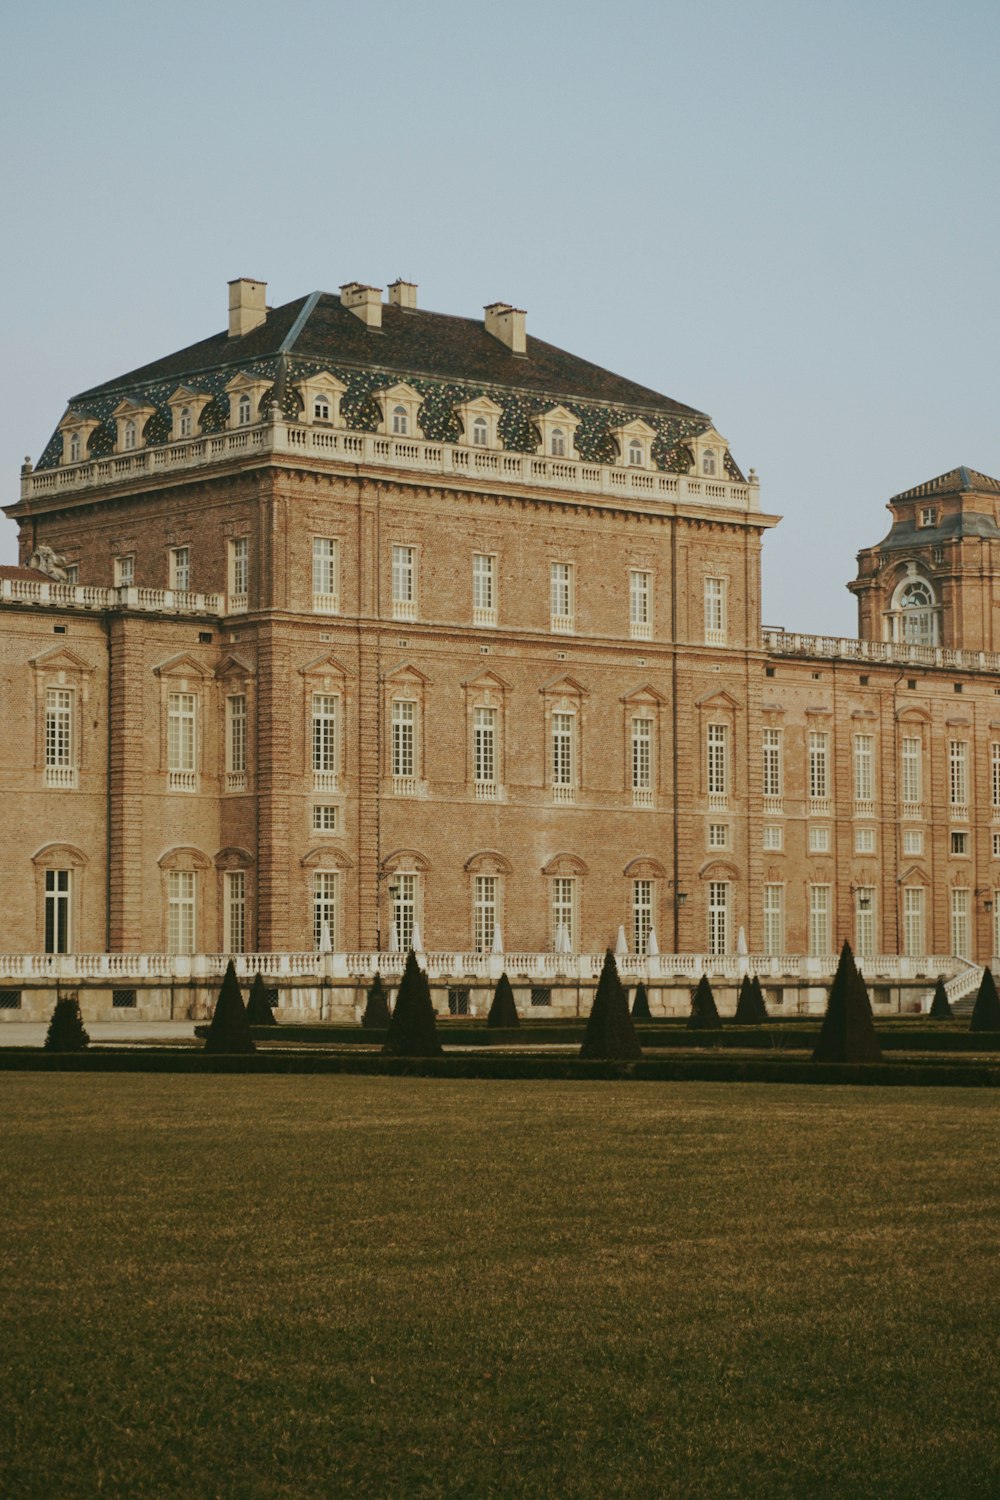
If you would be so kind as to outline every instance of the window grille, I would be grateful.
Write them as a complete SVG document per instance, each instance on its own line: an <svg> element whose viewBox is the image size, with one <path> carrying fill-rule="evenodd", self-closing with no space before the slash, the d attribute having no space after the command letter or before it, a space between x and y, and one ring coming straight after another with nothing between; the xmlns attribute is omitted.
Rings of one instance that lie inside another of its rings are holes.
<svg viewBox="0 0 1000 1500"><path fill-rule="evenodd" d="M552 992L550 987L538 986L533 986L531 990L530 1003L533 1008L543 1008L551 1006L552 1000Z"/></svg>
<svg viewBox="0 0 1000 1500"><path fill-rule="evenodd" d="M22 991L15 989L0 989L0 1010L14 1010L21 1009L22 1005Z"/></svg>
<svg viewBox="0 0 1000 1500"><path fill-rule="evenodd" d="M112 1009L131 1009L137 1007L137 993L134 988L130 989L112 989Z"/></svg>
<svg viewBox="0 0 1000 1500"><path fill-rule="evenodd" d="M449 1014L457 1016L465 1016L469 1014L470 988L464 987L448 987L448 1002Z"/></svg>

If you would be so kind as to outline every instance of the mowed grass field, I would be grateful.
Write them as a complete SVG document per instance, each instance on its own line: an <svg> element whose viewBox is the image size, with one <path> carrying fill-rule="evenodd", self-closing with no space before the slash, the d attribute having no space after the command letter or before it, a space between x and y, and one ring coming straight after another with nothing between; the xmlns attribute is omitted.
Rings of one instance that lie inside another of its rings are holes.
<svg viewBox="0 0 1000 1500"><path fill-rule="evenodd" d="M1000 1493L1000 1112L992 1091L767 1087L758 1085L490 1082L344 1077L0 1075L5 1135L0 1177L3 1232L0 1435L2 1496L285 1497L941 1496L957 1500Z"/></svg>

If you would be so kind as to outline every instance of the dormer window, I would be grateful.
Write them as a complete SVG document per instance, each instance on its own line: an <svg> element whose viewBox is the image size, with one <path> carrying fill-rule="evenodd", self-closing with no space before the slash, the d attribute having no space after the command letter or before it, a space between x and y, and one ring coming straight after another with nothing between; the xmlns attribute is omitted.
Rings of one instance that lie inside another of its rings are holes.
<svg viewBox="0 0 1000 1500"><path fill-rule="evenodd" d="M409 431L409 421L408 414L405 407L401 405L395 405L392 410L392 431L394 435L408 435Z"/></svg>
<svg viewBox="0 0 1000 1500"><path fill-rule="evenodd" d="M472 445L484 448L489 446L489 427L485 417L476 417L472 424L471 435Z"/></svg>
<svg viewBox="0 0 1000 1500"><path fill-rule="evenodd" d="M124 423L123 429L122 446L125 451L135 449L137 441L137 432L135 420L130 419Z"/></svg>
<svg viewBox="0 0 1000 1500"><path fill-rule="evenodd" d="M921 527L934 527L936 519L936 512L934 507L923 507L920 511L920 516L919 523Z"/></svg>
<svg viewBox="0 0 1000 1500"><path fill-rule="evenodd" d="M940 609L931 583L911 570L898 585L893 596L890 616L891 638L914 645L935 646L940 642L939 616Z"/></svg>
<svg viewBox="0 0 1000 1500"><path fill-rule="evenodd" d="M630 466L635 467L644 467L644 452L643 445L638 439L634 439L629 442L628 449L628 461Z"/></svg>
<svg viewBox="0 0 1000 1500"><path fill-rule="evenodd" d="M80 461L81 455L81 439L79 433L72 433L69 442L69 463L76 463Z"/></svg>
<svg viewBox="0 0 1000 1500"><path fill-rule="evenodd" d="M313 419L317 421L329 422L331 417L331 409L329 400L325 395L321 395L314 398L313 409Z"/></svg>
<svg viewBox="0 0 1000 1500"><path fill-rule="evenodd" d="M481 450L499 450L502 446L498 430L503 411L502 407L488 396L481 395L455 407L460 429L459 444ZM476 461L481 468L485 462L481 459Z"/></svg>
<svg viewBox="0 0 1000 1500"><path fill-rule="evenodd" d="M251 425L252 407L250 398L248 394L244 393L239 397L237 411L237 426Z"/></svg>
<svg viewBox="0 0 1000 1500"><path fill-rule="evenodd" d="M709 448L704 450L702 457L702 474L707 477L715 477L717 474L717 456L714 449Z"/></svg>
<svg viewBox="0 0 1000 1500"><path fill-rule="evenodd" d="M193 418L191 408L185 407L180 410L178 421L178 432L180 437L190 437L193 432Z"/></svg>
<svg viewBox="0 0 1000 1500"><path fill-rule="evenodd" d="M552 430L550 437L550 454L555 457L566 457L566 439L565 432L560 428L556 428Z"/></svg>

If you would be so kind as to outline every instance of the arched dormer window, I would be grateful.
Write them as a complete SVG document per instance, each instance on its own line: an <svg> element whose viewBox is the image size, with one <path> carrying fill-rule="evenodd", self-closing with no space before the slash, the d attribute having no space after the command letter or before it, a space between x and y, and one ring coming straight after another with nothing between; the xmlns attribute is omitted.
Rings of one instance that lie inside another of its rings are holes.
<svg viewBox="0 0 1000 1500"><path fill-rule="evenodd" d="M644 467L645 460L643 444L638 439L632 439L628 446L628 461L630 466L635 467Z"/></svg>
<svg viewBox="0 0 1000 1500"><path fill-rule="evenodd" d="M408 435L409 431L409 420L407 411L405 407L401 405L395 405L392 410L392 431L394 435Z"/></svg>
<svg viewBox="0 0 1000 1500"><path fill-rule="evenodd" d="M315 397L313 404L313 420L328 422L331 416L331 409L329 400L326 395L319 395Z"/></svg>
<svg viewBox="0 0 1000 1500"><path fill-rule="evenodd" d="M717 456L714 449L707 449L703 452L702 459L702 472L705 477L713 477L717 475Z"/></svg>
<svg viewBox="0 0 1000 1500"><path fill-rule="evenodd" d="M485 417L476 417L472 424L471 435L472 445L485 448L489 446L489 427Z"/></svg>
<svg viewBox="0 0 1000 1500"><path fill-rule="evenodd" d="M179 413L178 422L178 433L180 437L190 437L193 432L193 419L191 407L183 407Z"/></svg>
<svg viewBox="0 0 1000 1500"><path fill-rule="evenodd" d="M935 646L939 644L939 607L932 584L926 579L911 571L898 585L893 595L890 618L892 638L913 645Z"/></svg>
<svg viewBox="0 0 1000 1500"><path fill-rule="evenodd" d="M81 455L81 439L79 433L73 433L70 438L69 447L69 463L76 463L80 461Z"/></svg>
<svg viewBox="0 0 1000 1500"><path fill-rule="evenodd" d="M251 425L252 407L250 398L248 394L244 393L239 397L238 406L238 426Z"/></svg>
<svg viewBox="0 0 1000 1500"><path fill-rule="evenodd" d="M123 429L123 449L127 451L135 449L136 445L137 433L136 425L135 421L131 419L125 422Z"/></svg>
<svg viewBox="0 0 1000 1500"><path fill-rule="evenodd" d="M566 441L565 432L560 428L556 428L552 430L550 437L550 452L553 457L566 457Z"/></svg>

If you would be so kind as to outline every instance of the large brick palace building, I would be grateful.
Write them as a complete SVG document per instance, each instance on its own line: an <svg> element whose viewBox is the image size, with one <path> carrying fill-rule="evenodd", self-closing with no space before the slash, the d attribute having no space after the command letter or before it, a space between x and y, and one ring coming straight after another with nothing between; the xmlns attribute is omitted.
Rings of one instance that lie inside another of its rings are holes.
<svg viewBox="0 0 1000 1500"><path fill-rule="evenodd" d="M828 955L846 934L863 957L952 955L985 962L1000 949L1000 482L962 468L893 498L888 536L859 555L859 639L830 639L761 630L760 538L774 521L708 416L526 335L524 312L498 302L478 321L423 311L409 282L381 291L355 283L269 310L262 282L231 283L228 330L75 397L8 514L20 524L21 566L0 569L0 769L5 827L0 896L6 953L357 952L409 945L453 953L599 951L624 927L630 952L734 954L743 928L752 955Z"/></svg>

